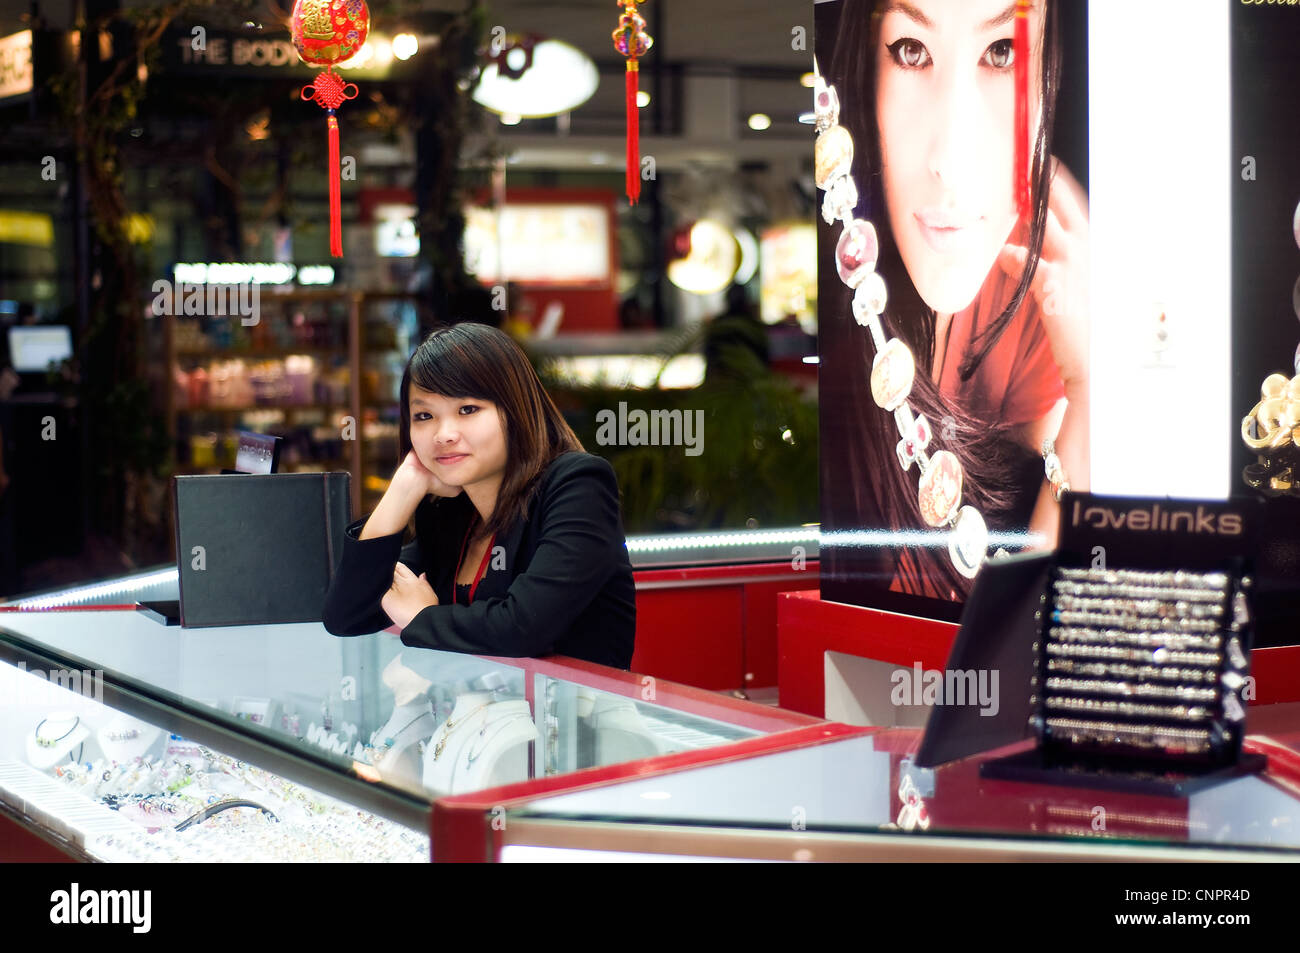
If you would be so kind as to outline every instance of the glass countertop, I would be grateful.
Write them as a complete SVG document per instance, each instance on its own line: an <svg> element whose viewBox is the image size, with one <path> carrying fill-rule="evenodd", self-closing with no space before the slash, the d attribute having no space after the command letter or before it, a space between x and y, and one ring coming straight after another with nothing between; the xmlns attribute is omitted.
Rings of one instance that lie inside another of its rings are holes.
<svg viewBox="0 0 1300 953"><path fill-rule="evenodd" d="M991 755L968 758L932 769L918 769L909 761L921 736L915 729L885 729L873 734L773 753L531 801L511 815L531 819L718 828L856 834L906 831L926 835L1109 839L1137 843L1300 851L1300 785L1281 777L1243 776L1180 798L981 778L978 763Z"/></svg>

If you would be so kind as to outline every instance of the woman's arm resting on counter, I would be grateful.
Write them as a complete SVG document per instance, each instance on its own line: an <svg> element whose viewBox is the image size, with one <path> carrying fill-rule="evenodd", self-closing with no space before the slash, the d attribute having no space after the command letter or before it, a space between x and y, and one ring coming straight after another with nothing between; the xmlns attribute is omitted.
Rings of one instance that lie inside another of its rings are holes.
<svg viewBox="0 0 1300 953"><path fill-rule="evenodd" d="M417 575L423 571L418 544L414 539L403 548L401 544L402 532L366 539L358 538L365 520L348 526L342 560L327 595L321 619L328 632L340 636L353 636L373 633L388 628L392 623L381 607L381 599L391 586L394 568L399 561L407 566Z"/></svg>

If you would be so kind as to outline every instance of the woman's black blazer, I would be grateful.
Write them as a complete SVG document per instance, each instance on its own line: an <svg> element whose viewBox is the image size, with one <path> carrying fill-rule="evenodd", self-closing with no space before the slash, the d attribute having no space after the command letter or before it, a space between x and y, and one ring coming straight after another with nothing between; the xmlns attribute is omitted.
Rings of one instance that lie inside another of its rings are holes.
<svg viewBox="0 0 1300 953"><path fill-rule="evenodd" d="M322 622L333 635L349 636L373 633L393 625L381 607L381 598L391 585L394 566L399 559L417 575L425 571L440 604L423 609L401 633L401 641L409 646L505 657L528 657L557 653L627 670L634 648L635 600L633 577L621 521L618 485L611 465L600 457L574 450L560 455L544 470L527 516L494 541L492 557L470 606L454 604L453 589L456 564L473 509L467 493L454 498L426 496L415 512L416 539L403 547L401 533L364 540L358 539L365 517L348 526L341 563L326 597Z"/></svg>

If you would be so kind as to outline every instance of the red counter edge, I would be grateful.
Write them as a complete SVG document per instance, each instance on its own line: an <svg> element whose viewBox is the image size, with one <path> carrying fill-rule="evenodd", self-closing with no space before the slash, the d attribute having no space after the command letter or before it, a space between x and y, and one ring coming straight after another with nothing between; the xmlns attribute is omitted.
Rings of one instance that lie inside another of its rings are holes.
<svg viewBox="0 0 1300 953"><path fill-rule="evenodd" d="M552 794L585 791L637 778L652 777L686 769L726 763L764 754L817 745L875 733L882 729L822 722L711 748L674 753L631 762L591 768L554 777L530 780L483 791L441 798L433 801L430 826L432 859L436 862L486 862L494 859L498 848L492 822L512 807Z"/></svg>

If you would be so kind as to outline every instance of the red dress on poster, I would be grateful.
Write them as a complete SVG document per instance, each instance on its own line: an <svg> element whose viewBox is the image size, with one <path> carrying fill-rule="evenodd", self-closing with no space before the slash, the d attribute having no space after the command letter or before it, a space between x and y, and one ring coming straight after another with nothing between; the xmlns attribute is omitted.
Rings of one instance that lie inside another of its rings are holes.
<svg viewBox="0 0 1300 953"><path fill-rule="evenodd" d="M959 375L960 364L976 334L993 323L1014 292L1012 281L1000 268L996 268L971 306L953 316L946 346L936 360L940 365L939 387L945 399L963 405L973 416L1011 426L1038 420L1049 412L1064 395L1064 385L1053 357L1036 300L1029 294L998 341L969 380L962 382Z"/></svg>
<svg viewBox="0 0 1300 953"><path fill-rule="evenodd" d="M1023 425L1044 417L1064 396L1064 385L1054 359L1036 300L1029 293L1001 336L969 380L960 380L959 368L976 335L997 318L1014 292L1014 284L1001 268L995 267L971 306L952 317L946 346L940 346L934 362L939 368L939 387L944 398L990 424ZM908 549L904 548L890 588L894 591L909 591L902 583L903 578L921 578L922 590L913 594L940 599L952 599L952 593L940 592L926 575L919 572Z"/></svg>

